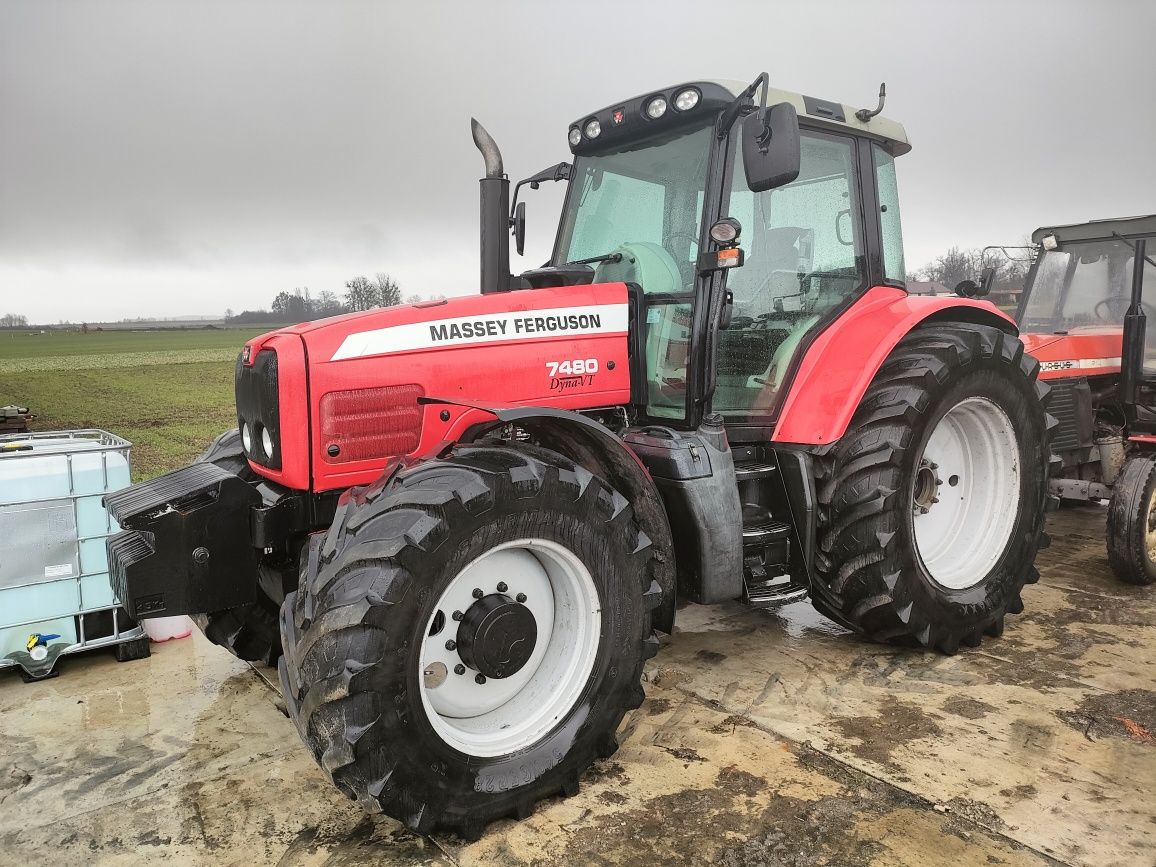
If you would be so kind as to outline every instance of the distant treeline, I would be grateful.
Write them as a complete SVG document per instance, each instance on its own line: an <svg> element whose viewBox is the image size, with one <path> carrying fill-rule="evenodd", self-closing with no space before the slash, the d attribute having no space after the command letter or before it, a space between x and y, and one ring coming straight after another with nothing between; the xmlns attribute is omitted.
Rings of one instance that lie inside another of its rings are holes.
<svg viewBox="0 0 1156 867"><path fill-rule="evenodd" d="M424 300L421 295L413 294L403 298L399 284L387 273L378 273L374 279L359 275L345 282L345 293L340 298L332 291L324 290L313 296L308 287L279 292L272 301L269 309L250 310L234 313L231 309L225 311L225 321L229 324L262 324L306 321L377 308L394 306L404 303L414 303Z"/></svg>

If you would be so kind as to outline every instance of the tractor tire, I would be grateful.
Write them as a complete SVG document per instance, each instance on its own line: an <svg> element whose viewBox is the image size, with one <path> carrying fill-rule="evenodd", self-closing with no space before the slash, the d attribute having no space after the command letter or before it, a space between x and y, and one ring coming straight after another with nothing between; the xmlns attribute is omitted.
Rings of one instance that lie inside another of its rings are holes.
<svg viewBox="0 0 1156 867"><path fill-rule="evenodd" d="M1033 564L1038 549L1047 545L1043 519L1049 503L1047 483L1052 464L1049 445L1056 422L1045 411L1049 388L1036 380L1039 366L1016 337L984 324L951 323L919 326L900 342L878 371L843 437L819 459L819 533L813 601L818 610L843 625L881 642L916 643L952 655L961 644L978 647L984 635L1000 636L1006 615L1022 613L1022 587L1039 579Z"/></svg>
<svg viewBox="0 0 1156 867"><path fill-rule="evenodd" d="M258 582L256 602L220 611L194 614L191 618L211 642L224 648L241 660L275 666L281 654L281 643L278 618L278 604L265 593ZM259 478L249 466L244 454L238 428L220 434L210 446L195 461L212 463L251 483Z"/></svg>
<svg viewBox="0 0 1156 867"><path fill-rule="evenodd" d="M642 665L658 650L650 613L662 601L649 539L638 529L629 504L602 480L556 453L523 444L460 447L443 459L425 462L344 494L330 530L312 536L302 563L300 587L280 609L285 653L278 668L288 709L305 744L340 791L370 812L385 812L424 836L439 826L475 840L490 821L511 815L524 818L543 797L576 794L580 777L597 757L608 757L617 749L616 730L626 711L640 706Z"/></svg>
<svg viewBox="0 0 1156 867"><path fill-rule="evenodd" d="M1109 562L1117 578L1129 584L1150 585L1156 582L1156 460L1149 456L1136 456L1128 460L1115 483L1107 517L1106 539Z"/></svg>

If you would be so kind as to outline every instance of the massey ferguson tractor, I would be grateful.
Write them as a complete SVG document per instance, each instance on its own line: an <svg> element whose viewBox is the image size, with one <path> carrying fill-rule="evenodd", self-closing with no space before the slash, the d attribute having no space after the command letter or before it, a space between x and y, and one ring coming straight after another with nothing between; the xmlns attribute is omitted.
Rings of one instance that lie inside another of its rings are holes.
<svg viewBox="0 0 1156 867"><path fill-rule="evenodd" d="M513 208L498 147L476 121L472 132L487 166L481 185L481 293L304 323L252 339L236 361L237 431L222 435L195 464L106 498L123 531L108 544L114 588L134 618L192 613L208 638L244 659L278 664L287 707L305 743L341 793L422 833L444 826L472 839L497 817L528 815L542 797L573 793L593 760L613 754L622 716L643 701L642 666L660 647L654 631L673 632L677 601L773 606L809 595L820 612L874 640L910 643L950 653L1002 632L1006 615L1017 613L1042 540L1051 428L1034 359L1025 353L1013 322L983 300L907 296L894 160L911 149L900 125L868 110L771 89L765 72L752 85L699 81L658 89L583 115L566 130L573 159L527 178L515 191L557 180L568 185L551 260L515 276L509 272L509 236L522 248L526 203Z"/></svg>
<svg viewBox="0 0 1156 867"><path fill-rule="evenodd" d="M1146 318L1156 313L1156 261L1148 251L1156 252L1156 215L1041 228L1032 235L1037 250L1017 312L1027 348L1041 363L1040 377L1052 386L1051 412L1059 422L1051 445L1063 468L1051 480L1052 493L1068 504L1108 500L1107 545L1110 565L1121 580L1135 584L1156 584L1156 329L1146 331Z"/></svg>

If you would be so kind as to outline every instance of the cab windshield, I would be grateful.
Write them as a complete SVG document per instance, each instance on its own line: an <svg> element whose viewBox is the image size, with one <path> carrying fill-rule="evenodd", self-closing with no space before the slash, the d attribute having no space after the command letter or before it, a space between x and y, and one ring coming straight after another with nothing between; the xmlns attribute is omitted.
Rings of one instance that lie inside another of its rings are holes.
<svg viewBox="0 0 1156 867"><path fill-rule="evenodd" d="M1025 331L1065 332L1080 328L1121 327L1130 301L1134 254L1131 245L1120 239L1066 243L1063 249L1043 252L1038 259L1025 292L1027 296L1020 327ZM1156 289L1156 271L1150 263L1145 269L1145 301Z"/></svg>
<svg viewBox="0 0 1156 867"><path fill-rule="evenodd" d="M691 292L709 160L711 128L710 124L677 131L657 141L653 139L621 151L577 158L572 175L570 193L562 220L555 265L611 254L624 244L642 245L662 267L650 268L641 283L646 293Z"/></svg>

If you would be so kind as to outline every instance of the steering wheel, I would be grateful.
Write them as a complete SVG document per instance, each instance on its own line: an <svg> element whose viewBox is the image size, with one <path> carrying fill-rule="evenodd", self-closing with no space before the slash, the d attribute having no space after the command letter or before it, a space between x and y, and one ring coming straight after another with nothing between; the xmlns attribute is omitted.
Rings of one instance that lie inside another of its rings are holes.
<svg viewBox="0 0 1156 867"><path fill-rule="evenodd" d="M1102 321L1116 324L1122 319L1131 303L1130 297L1124 296L1113 296L1099 301L1093 309L1094 316ZM1156 307L1146 302L1140 302L1149 320L1156 315ZM1113 307L1119 310L1118 315L1113 315Z"/></svg>
<svg viewBox="0 0 1156 867"><path fill-rule="evenodd" d="M688 241L697 249L699 241L697 237L688 232L677 231L668 235L663 245L672 256L676 254L670 248L670 242L680 238Z"/></svg>
<svg viewBox="0 0 1156 867"><path fill-rule="evenodd" d="M662 246L676 263L684 283L689 284L693 282L696 268L694 260L697 256L691 256L690 260L677 254L671 249L674 241L679 239L688 241L697 249L699 239L688 232L673 232L664 239Z"/></svg>

